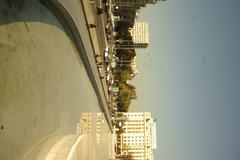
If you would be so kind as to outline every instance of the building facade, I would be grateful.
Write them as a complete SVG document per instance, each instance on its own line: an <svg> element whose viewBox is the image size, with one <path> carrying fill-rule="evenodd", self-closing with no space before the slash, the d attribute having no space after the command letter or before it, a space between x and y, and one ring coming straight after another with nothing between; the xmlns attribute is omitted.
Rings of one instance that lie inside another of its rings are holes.
<svg viewBox="0 0 240 160"><path fill-rule="evenodd" d="M133 28L130 28L129 30L131 34L132 40L123 40L119 43L121 44L116 45L116 48L128 49L147 48L147 47L149 43L149 30L148 23L146 22L135 21Z"/></svg>
<svg viewBox="0 0 240 160"><path fill-rule="evenodd" d="M133 40L133 41L135 48L146 48L148 46L149 42L149 29L148 24L149 23L145 22L136 21L134 24L134 25L131 31L132 36Z"/></svg>
<svg viewBox="0 0 240 160"><path fill-rule="evenodd" d="M132 59L130 65L131 68L133 72L134 76L139 73L138 69L137 68L137 63L136 56L133 58Z"/></svg>
<svg viewBox="0 0 240 160"><path fill-rule="evenodd" d="M164 0L115 0L115 2L113 2L121 8L122 7L130 7L134 8L139 9L142 7L144 7L148 4L154 4L158 2L159 1L166 1Z"/></svg>
<svg viewBox="0 0 240 160"><path fill-rule="evenodd" d="M132 159L135 160L153 160L153 151L156 147L156 132L156 127L155 122L153 118L151 117L151 113L149 112L128 112L121 113L117 113L117 117L122 117L126 120L123 122L122 131L118 136L117 145L119 149L120 147L120 152L118 152L122 155L131 155Z"/></svg>
<svg viewBox="0 0 240 160"><path fill-rule="evenodd" d="M136 19L136 14L142 7L146 7L147 4L155 4L159 1L166 1L164 0L114 0L113 3L117 8L119 8L114 10L114 14L121 17L121 21L130 23L130 26L132 26L134 25L135 17Z"/></svg>

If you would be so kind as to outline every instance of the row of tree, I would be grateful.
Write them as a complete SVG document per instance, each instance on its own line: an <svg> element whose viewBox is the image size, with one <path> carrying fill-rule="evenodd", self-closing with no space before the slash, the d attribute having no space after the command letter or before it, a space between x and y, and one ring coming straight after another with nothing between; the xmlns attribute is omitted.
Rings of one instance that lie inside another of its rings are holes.
<svg viewBox="0 0 240 160"><path fill-rule="evenodd" d="M131 100L136 98L136 87L126 82L133 80L132 79L134 76L134 72L131 67L130 65L132 60L133 60L136 55L135 49L130 49L132 48L126 49L122 49L118 48L116 52L116 56L117 56L119 60L118 64L116 68L116 78L118 81L119 89L118 102L119 100L118 107L119 111L126 112L127 112L131 103ZM133 44L131 33L130 33L128 25L119 22L116 28L116 32L119 34L116 37L116 45L129 45Z"/></svg>

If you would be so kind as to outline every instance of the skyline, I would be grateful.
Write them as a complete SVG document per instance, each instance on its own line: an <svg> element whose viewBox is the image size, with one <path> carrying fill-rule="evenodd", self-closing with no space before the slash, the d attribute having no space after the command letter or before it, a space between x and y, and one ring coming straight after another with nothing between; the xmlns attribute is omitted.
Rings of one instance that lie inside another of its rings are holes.
<svg viewBox="0 0 240 160"><path fill-rule="evenodd" d="M214 159L223 160L227 159L236 160L240 158L239 152L240 144L240 130L238 113L240 113L239 102L240 77L239 72L240 66L239 41L240 33L238 29L240 26L239 15L240 2L235 0L225 1L209 1L205 0L201 1L196 1L185 0L181 2L175 0L149 5L141 10L139 14L139 20L148 22L150 31L150 43L147 49L138 51L137 57L138 67L140 72L134 79L134 83L137 89L138 99L133 101L130 107L130 111L148 111L152 112L154 117L158 119L157 126L158 149L155 153L155 159L171 160L178 159L182 160L199 159L213 160Z"/></svg>

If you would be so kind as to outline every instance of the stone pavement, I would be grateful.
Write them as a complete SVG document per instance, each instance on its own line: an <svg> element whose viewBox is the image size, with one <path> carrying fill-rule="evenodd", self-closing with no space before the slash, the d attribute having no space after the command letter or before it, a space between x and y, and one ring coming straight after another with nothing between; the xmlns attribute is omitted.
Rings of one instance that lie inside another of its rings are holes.
<svg viewBox="0 0 240 160"><path fill-rule="evenodd" d="M99 160L114 159L115 154L113 152L113 138L111 133L107 132L108 128L103 114L99 112L97 113L83 112L79 122L80 126L79 131L76 132L80 134L78 134L63 136L50 136L42 139L31 148L25 155L23 159L26 160L78 160L76 159L87 160L91 159L94 160Z"/></svg>
<svg viewBox="0 0 240 160"><path fill-rule="evenodd" d="M67 29L50 11L37 0L26 0L22 10L8 10L1 2L0 7L0 74L0 124L4 127L0 131L0 159L7 160L17 160L27 153L34 151L36 157L41 150L41 153L47 153L62 137L74 134L79 117L81 112L102 112L108 120L103 123L104 127L101 131L99 147L101 142L109 143L110 136L111 132L108 127L110 117L105 111L107 104L101 81L99 77L99 73L95 63L95 57L89 34L88 34L81 1L73 0L65 3L73 13L71 18L75 18L77 29L77 34L81 35L82 44L78 43L79 37L73 37L70 30ZM83 139L85 143L89 142L87 154L91 155L93 146L97 143L96 139L95 130L93 130L93 134L87 138ZM104 144L107 148L103 148L103 152L97 148L95 158L100 156L103 160L109 158L109 146ZM100 95L102 102L103 110L99 108L99 96ZM94 87L89 79L93 79L97 82ZM97 87L99 91L99 95L95 93ZM91 70L92 74L89 77L88 71ZM35 156L29 158L35 160ZM85 68L87 62L89 67ZM83 61L88 58L88 62ZM36 148L38 145L41 149Z"/></svg>
<svg viewBox="0 0 240 160"><path fill-rule="evenodd" d="M89 31L95 54L96 55L102 55L102 57L104 57L104 49L109 46L106 36L105 32L106 16L107 18L105 11L103 14L97 15L97 11L96 10L97 6L99 6L103 7L100 0L94 0L88 1L82 0L84 9L84 11L86 15L87 24L97 24L97 27L95 28L89 29ZM106 75L104 66L98 68L99 70L99 76L105 78L100 78L102 81L102 87L104 91L108 102L110 101L110 97L108 94L108 90L106 82ZM99 61L103 61L103 59L104 58L99 58Z"/></svg>
<svg viewBox="0 0 240 160"><path fill-rule="evenodd" d="M89 20L95 20L94 15L96 16L96 11L94 11L91 3L87 4L84 3L90 1L86 1L72 0L71 1L65 0L41 0L44 4L58 16L65 26L71 33L73 37L74 42L76 45L81 58L83 59L83 63L87 71L89 77L91 81L98 98L100 107L106 118L108 122L110 128L112 131L111 120L111 116L108 110L108 96L106 93L106 86L100 78L99 71L96 65L95 60L95 55L104 51L99 48L104 48L105 42L101 45L100 45L96 34L90 34L87 29L87 25ZM98 36L104 38L104 36ZM104 31L101 32L104 34ZM103 28L103 23L102 26Z"/></svg>

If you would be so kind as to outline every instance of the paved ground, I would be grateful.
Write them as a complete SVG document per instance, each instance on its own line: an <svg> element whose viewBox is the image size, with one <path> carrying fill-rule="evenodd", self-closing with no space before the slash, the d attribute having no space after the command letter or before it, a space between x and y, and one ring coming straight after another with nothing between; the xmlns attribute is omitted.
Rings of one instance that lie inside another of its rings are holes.
<svg viewBox="0 0 240 160"><path fill-rule="evenodd" d="M80 112L96 112L100 111L97 98L81 60L73 43L56 18L43 6L36 0L31 0L31 3L27 3L23 5L23 10L19 11L14 9L9 9L5 3L1 2L0 7L0 81L0 160L18 160L38 142L45 137L52 136L61 136L75 133L76 124L79 120ZM105 136L110 133L107 127L100 133ZM92 46L87 43L88 40L86 36L86 48L90 49ZM107 126L107 122L103 124ZM102 153L99 150L98 154Z"/></svg>
<svg viewBox="0 0 240 160"><path fill-rule="evenodd" d="M92 75L89 77L93 77L95 82L94 85L96 84L95 89L97 88L96 92L100 93L98 94L100 99L100 106L105 109L104 110L108 111L108 104L106 103L108 98L105 82L104 80L99 79L99 72L98 68L96 67L95 58L94 54L103 54L104 47L106 46L106 42L104 32L104 28L101 16L97 15L96 12L96 6L97 6L99 2L93 3L89 3L95 1L84 1L74 0L70 1L66 0L51 0L51 3L46 3L47 6L55 5L56 6L62 6L68 13L70 17L74 22L74 24L77 30L74 34L76 35L80 34L80 37L75 36L77 37L75 39L79 38L83 39L83 44L85 48L86 54L86 56L89 61L89 67L87 68L91 68ZM86 25L93 23L97 23L99 27L95 28L91 28L88 32ZM109 123L110 121L110 115L106 112L105 116L107 117ZM102 74L101 75L105 76L104 72L100 72ZM76 40L76 43L78 44L80 43ZM65 14L63 13L59 13L63 15ZM41 1L45 1L47 0L43 0Z"/></svg>
<svg viewBox="0 0 240 160"><path fill-rule="evenodd" d="M78 133L81 134L73 135L61 136L53 135L42 139L37 142L29 151L25 156L23 160L52 160L57 157L60 159L64 159L71 157L71 160L79 160L77 159L86 160L90 159L95 160L100 160L113 159L113 153L112 149L113 149L111 140L113 135L108 132L109 128L106 124L105 118L103 114L99 112L97 113L89 112L85 112L81 114L81 118L79 122L80 126Z"/></svg>

